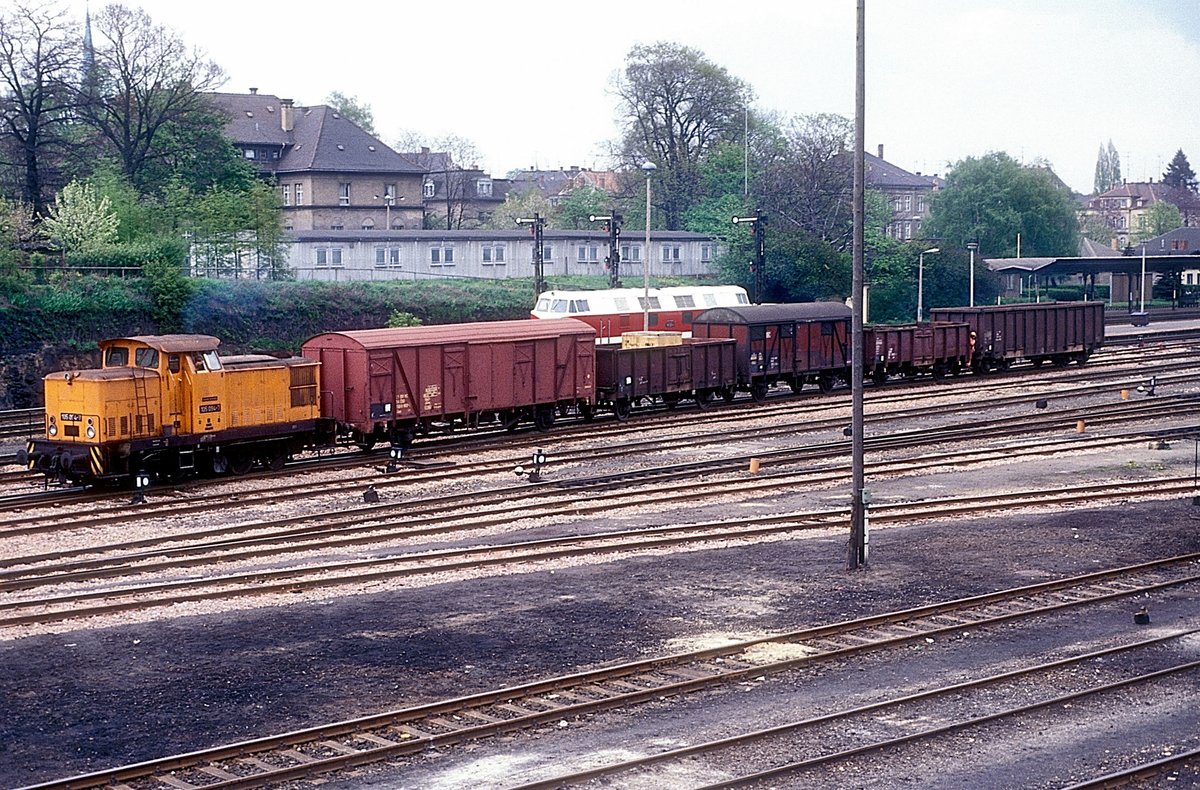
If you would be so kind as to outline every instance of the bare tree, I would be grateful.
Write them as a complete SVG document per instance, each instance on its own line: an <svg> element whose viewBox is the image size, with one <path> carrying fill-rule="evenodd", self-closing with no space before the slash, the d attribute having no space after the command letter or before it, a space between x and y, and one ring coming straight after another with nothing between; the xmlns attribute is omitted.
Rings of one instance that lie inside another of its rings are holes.
<svg viewBox="0 0 1200 790"><path fill-rule="evenodd" d="M681 227L683 214L699 197L699 163L719 143L741 139L750 95L749 88L722 68L710 62L697 50L674 43L661 42L653 45L634 47L628 55L624 72L614 79L614 88L624 129L618 152L621 163L626 170L635 170L647 159L658 165L657 177L662 186L655 201L662 210L666 227L673 230Z"/></svg>
<svg viewBox="0 0 1200 790"><path fill-rule="evenodd" d="M209 105L202 93L219 87L226 80L223 71L199 50L189 49L175 33L157 24L142 10L132 10L120 4L113 4L104 8L93 21L97 36L94 79L85 80L88 92L83 105L83 117L112 147L126 176L140 188L144 187L144 170L149 161L170 155L171 136L163 133L173 124L186 124L192 118L211 118Z"/></svg>
<svg viewBox="0 0 1200 790"><path fill-rule="evenodd" d="M67 18L65 10L41 3L19 3L0 12L0 121L2 125L4 164L20 174L20 199L33 207L35 216L45 215L49 195L58 184L54 176L58 157L63 151L74 105L74 92L71 87L79 61L78 30Z"/></svg>
<svg viewBox="0 0 1200 790"><path fill-rule="evenodd" d="M845 249L850 242L852 212L851 199L853 176L849 154L852 142L853 127L849 119L833 114L796 116L778 135L765 141L756 155L761 170L758 185L760 200L780 228L792 228L831 244L837 249Z"/></svg>

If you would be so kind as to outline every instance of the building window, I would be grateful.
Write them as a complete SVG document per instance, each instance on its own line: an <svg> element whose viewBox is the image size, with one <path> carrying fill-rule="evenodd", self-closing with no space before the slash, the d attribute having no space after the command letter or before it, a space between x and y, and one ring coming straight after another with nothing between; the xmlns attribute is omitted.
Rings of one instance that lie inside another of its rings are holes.
<svg viewBox="0 0 1200 790"><path fill-rule="evenodd" d="M282 187L282 195L283 203L286 207L291 205L291 185L285 184Z"/></svg>
<svg viewBox="0 0 1200 790"><path fill-rule="evenodd" d="M642 252L640 245L622 245L620 254L623 261L632 262L641 262Z"/></svg>
<svg viewBox="0 0 1200 790"><path fill-rule="evenodd" d="M244 158L247 159L252 160L256 158L256 153L254 149L244 149Z"/></svg>
<svg viewBox="0 0 1200 790"><path fill-rule="evenodd" d="M394 205L396 191L394 183L384 185L383 198L385 205Z"/></svg>
<svg viewBox="0 0 1200 790"><path fill-rule="evenodd" d="M912 238L912 222L904 222L904 239L908 240Z"/></svg>
<svg viewBox="0 0 1200 790"><path fill-rule="evenodd" d="M302 205L303 191L303 185L300 183L295 183L295 205L299 206Z"/></svg>
<svg viewBox="0 0 1200 790"><path fill-rule="evenodd" d="M661 260L664 262L679 262L681 249L679 245L672 245L666 244L661 246Z"/></svg>
<svg viewBox="0 0 1200 790"><path fill-rule="evenodd" d="M423 196L426 198L433 198L436 194L436 184L430 180L423 183Z"/></svg>
<svg viewBox="0 0 1200 790"><path fill-rule="evenodd" d="M543 243L543 261L549 261L553 259L553 255L554 249L553 245Z"/></svg>
<svg viewBox="0 0 1200 790"><path fill-rule="evenodd" d="M339 183L339 205L344 206L348 206L350 203L350 193L351 183Z"/></svg>
<svg viewBox="0 0 1200 790"><path fill-rule="evenodd" d="M599 259L599 250L598 246L592 245L584 245L582 244L577 247L577 261L583 263L596 263Z"/></svg>
<svg viewBox="0 0 1200 790"><path fill-rule="evenodd" d="M316 249L316 267L321 268L339 268L343 266L342 257L342 249L338 247L327 248L321 247Z"/></svg>
<svg viewBox="0 0 1200 790"><path fill-rule="evenodd" d="M381 246L375 248L375 268L379 269L396 268L400 268L400 252L399 247L385 247Z"/></svg>
<svg viewBox="0 0 1200 790"><path fill-rule="evenodd" d="M374 229L374 220L368 217L363 219L361 226L361 229L365 231L370 231Z"/></svg>
<svg viewBox="0 0 1200 790"><path fill-rule="evenodd" d="M454 265L454 252L453 247L430 247L430 261L432 266L450 266Z"/></svg>
<svg viewBox="0 0 1200 790"><path fill-rule="evenodd" d="M505 247L498 244L496 245L486 245L482 247L483 263L487 265L492 265L496 264L503 265L505 261Z"/></svg>
<svg viewBox="0 0 1200 790"><path fill-rule="evenodd" d="M715 256L715 244L703 243L701 245L701 262L710 262L714 260Z"/></svg>
<svg viewBox="0 0 1200 790"><path fill-rule="evenodd" d="M478 179L476 182L476 193L477 197L491 197L493 192L493 182L489 179Z"/></svg>
<svg viewBox="0 0 1200 790"><path fill-rule="evenodd" d="M917 213L923 214L926 210L926 206L925 199L924 195L918 195L917 200Z"/></svg>
<svg viewBox="0 0 1200 790"><path fill-rule="evenodd" d="M904 211L911 212L912 208L912 194L905 194L903 199L904 203Z"/></svg>
<svg viewBox="0 0 1200 790"><path fill-rule="evenodd" d="M330 229L333 230L344 230L344 225L342 219L336 219L331 222Z"/></svg>

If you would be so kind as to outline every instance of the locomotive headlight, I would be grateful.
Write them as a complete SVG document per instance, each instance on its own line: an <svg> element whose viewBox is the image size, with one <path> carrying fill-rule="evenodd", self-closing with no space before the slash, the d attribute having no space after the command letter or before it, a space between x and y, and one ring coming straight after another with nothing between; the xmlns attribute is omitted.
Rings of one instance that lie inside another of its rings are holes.
<svg viewBox="0 0 1200 790"><path fill-rule="evenodd" d="M58 427L56 422L53 416L49 420L48 430L48 434L52 437L57 436L58 432Z"/></svg>
<svg viewBox="0 0 1200 790"><path fill-rule="evenodd" d="M89 419L85 431L86 437L93 440L96 436L96 429L91 419Z"/></svg>

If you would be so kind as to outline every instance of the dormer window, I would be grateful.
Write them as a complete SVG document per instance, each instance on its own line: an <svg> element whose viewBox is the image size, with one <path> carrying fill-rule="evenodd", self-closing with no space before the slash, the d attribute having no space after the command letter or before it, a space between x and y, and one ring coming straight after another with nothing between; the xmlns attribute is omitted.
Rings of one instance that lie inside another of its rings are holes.
<svg viewBox="0 0 1200 790"><path fill-rule="evenodd" d="M480 179L476 181L476 193L478 197L490 197L492 194L492 181L489 179Z"/></svg>
<svg viewBox="0 0 1200 790"><path fill-rule="evenodd" d="M436 184L430 180L423 183L423 196L426 198L433 198L436 194Z"/></svg>

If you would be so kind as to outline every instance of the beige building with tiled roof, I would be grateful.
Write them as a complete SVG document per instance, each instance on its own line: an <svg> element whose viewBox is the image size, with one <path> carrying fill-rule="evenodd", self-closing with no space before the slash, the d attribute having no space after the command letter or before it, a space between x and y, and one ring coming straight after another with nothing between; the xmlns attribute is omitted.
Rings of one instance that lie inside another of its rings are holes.
<svg viewBox="0 0 1200 790"><path fill-rule="evenodd" d="M231 117L224 131L248 160L252 160L263 174L273 177L280 189L285 227L291 230L373 230L421 228L423 220L422 186L425 173L421 168L326 105L295 106L292 100L252 91L248 94L209 93L212 102Z"/></svg>
<svg viewBox="0 0 1200 790"><path fill-rule="evenodd" d="M1123 250L1142 231L1148 227L1147 211L1157 202L1165 201L1179 208L1186 228L1200 226L1200 197L1191 192L1151 181L1147 182L1126 182L1090 199L1081 213L1081 220L1092 215L1101 218L1113 234L1112 247Z"/></svg>

